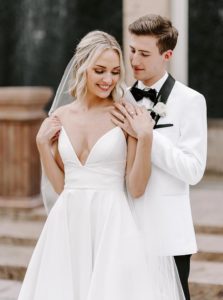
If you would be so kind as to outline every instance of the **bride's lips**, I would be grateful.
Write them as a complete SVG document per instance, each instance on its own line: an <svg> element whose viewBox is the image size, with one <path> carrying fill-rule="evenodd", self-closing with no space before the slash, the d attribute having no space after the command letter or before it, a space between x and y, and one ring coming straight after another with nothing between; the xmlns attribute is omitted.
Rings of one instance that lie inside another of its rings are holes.
<svg viewBox="0 0 223 300"><path fill-rule="evenodd" d="M111 87L111 85L104 85L100 84L102 85L98 84L96 85L103 91L109 91Z"/></svg>

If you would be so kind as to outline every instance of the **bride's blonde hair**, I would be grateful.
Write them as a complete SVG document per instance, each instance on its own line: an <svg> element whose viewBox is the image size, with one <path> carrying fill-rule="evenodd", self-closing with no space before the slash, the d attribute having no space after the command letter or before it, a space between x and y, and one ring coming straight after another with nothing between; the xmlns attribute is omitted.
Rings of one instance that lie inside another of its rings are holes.
<svg viewBox="0 0 223 300"><path fill-rule="evenodd" d="M123 96L124 90L124 76L125 78L124 70L124 66L122 53L121 48L117 41L114 37L107 33L102 31L92 31L82 38L77 47L75 52L73 65L72 76L69 86L69 91L70 95L74 97L79 99L83 98L86 94L87 90L87 77L86 73L88 66L94 62L100 55L104 50L111 49L117 52L119 56L120 62L120 76L118 81L116 85L111 94L113 100L118 100Z"/></svg>

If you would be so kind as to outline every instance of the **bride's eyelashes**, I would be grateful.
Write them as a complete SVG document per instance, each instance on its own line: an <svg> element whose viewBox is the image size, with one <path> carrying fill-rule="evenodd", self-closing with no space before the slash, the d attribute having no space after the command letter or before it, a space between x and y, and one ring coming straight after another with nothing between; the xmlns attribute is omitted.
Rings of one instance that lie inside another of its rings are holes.
<svg viewBox="0 0 223 300"><path fill-rule="evenodd" d="M98 70L96 69L94 70L96 74L102 74L106 71L102 70ZM120 75L120 71L114 71L110 73L113 75Z"/></svg>

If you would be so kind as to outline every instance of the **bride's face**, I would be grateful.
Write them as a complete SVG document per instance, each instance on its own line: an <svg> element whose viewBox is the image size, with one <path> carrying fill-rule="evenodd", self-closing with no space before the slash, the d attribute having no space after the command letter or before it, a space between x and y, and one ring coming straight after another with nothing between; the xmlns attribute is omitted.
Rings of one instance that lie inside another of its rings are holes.
<svg viewBox="0 0 223 300"><path fill-rule="evenodd" d="M108 98L112 91L116 85L120 77L120 62L119 55L116 51L111 49L106 49L102 53L93 64L87 70L87 93L95 96L101 98Z"/></svg>

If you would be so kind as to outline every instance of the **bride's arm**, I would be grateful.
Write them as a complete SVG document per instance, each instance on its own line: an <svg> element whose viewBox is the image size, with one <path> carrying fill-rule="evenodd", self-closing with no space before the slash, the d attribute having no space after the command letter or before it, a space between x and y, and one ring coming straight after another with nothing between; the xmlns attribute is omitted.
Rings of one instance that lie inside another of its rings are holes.
<svg viewBox="0 0 223 300"><path fill-rule="evenodd" d="M138 135L138 140L128 135L128 142L127 140L128 146L127 160L126 173L126 181L127 187L132 197L137 198L143 195L145 191L151 172L151 152L152 138L152 134L144 134L139 136Z"/></svg>
<svg viewBox="0 0 223 300"><path fill-rule="evenodd" d="M129 134L127 142L128 144L127 162L126 171L126 181L127 187L131 195L135 198L137 198L144 194L151 172L151 151L153 134L153 130L154 122L146 109L131 105L130 109L127 110L126 107L122 106L122 105L118 103L115 105L122 114L122 115L113 109L112 113L113 117L111 119L116 125L121 127L125 132Z"/></svg>
<svg viewBox="0 0 223 300"><path fill-rule="evenodd" d="M63 165L59 155L56 141L58 137L61 127L60 121L56 116L45 119L40 128L36 138L37 146L39 151L40 157L45 173L52 185L57 194L59 194L63 191L64 185L64 178ZM53 147L51 146L53 142Z"/></svg>

